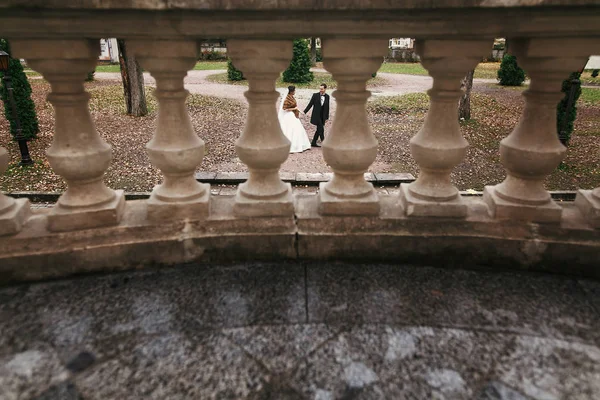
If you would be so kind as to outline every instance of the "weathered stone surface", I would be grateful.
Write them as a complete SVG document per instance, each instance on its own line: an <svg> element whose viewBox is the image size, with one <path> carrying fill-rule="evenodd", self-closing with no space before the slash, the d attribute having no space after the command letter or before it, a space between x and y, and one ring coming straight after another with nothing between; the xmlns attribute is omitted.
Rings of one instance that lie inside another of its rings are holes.
<svg viewBox="0 0 600 400"><path fill-rule="evenodd" d="M68 378L69 374L61 364L60 360L57 354L51 347L41 343L31 343L28 347L7 352L4 346L0 347L0 351L5 355L0 355L0 399L9 399L32 398L43 393L51 386L59 384Z"/></svg>
<svg viewBox="0 0 600 400"><path fill-rule="evenodd" d="M470 8L474 7L491 8L500 7L513 8L525 6L536 7L565 5L566 6L591 5L598 4L592 0L542 0L534 2L523 0L517 1L495 0L469 0L465 1L447 0L437 0L424 3L418 0L407 0L391 4L385 0L360 0L352 1L336 0L323 4L299 1L291 2L258 2L251 0L204 0L200 1L192 0L135 0L95 0L84 3L74 0L55 0L51 1L39 0L8 0L0 3L0 7L66 8L103 9L130 9L153 10L176 9L221 10L241 9L248 10L272 10L276 9L293 10L342 10L355 9L359 10L368 9L403 9L442 8Z"/></svg>
<svg viewBox="0 0 600 400"><path fill-rule="evenodd" d="M556 202L551 201L544 205L532 206L532 205L512 203L503 199L496 194L494 186L486 186L484 189L483 199L489 207L489 211L491 216L498 219L508 219L546 223L559 223L561 219L562 208Z"/></svg>
<svg viewBox="0 0 600 400"><path fill-rule="evenodd" d="M243 182L247 180L249 175L247 172L220 172L216 174L215 183L224 184L235 184Z"/></svg>
<svg viewBox="0 0 600 400"><path fill-rule="evenodd" d="M399 265L347 265L321 263L306 266L299 264L246 264L227 267L192 265L169 269L123 273L0 288L0 398L125 399L206 398L276 399L398 398L444 398L505 399L570 398L595 399L600 391L599 313L593 310L581 286L571 278L519 273L494 273ZM321 323L306 323L306 312L311 317L323 315ZM74 369L73 360L88 360Z"/></svg>
<svg viewBox="0 0 600 400"><path fill-rule="evenodd" d="M319 347L339 333L340 329L330 327L324 324L311 324L301 325L294 325L256 326L258 327L229 329L222 331L229 339L237 344L268 368L270 373L277 375L292 371L303 359L311 354Z"/></svg>
<svg viewBox="0 0 600 400"><path fill-rule="evenodd" d="M398 398L472 398L479 380L489 373L510 337L498 334L476 333L461 330L418 327L398 328L387 326L356 327L328 342L309 357L297 370L291 378L292 384L304 393L307 398L324 398L337 399L352 395L356 398L375 398L379 399Z"/></svg>
<svg viewBox="0 0 600 400"><path fill-rule="evenodd" d="M547 398L568 399L566 398L595 399L600 393L600 349L596 346L581 343L533 336L516 336L509 344L497 361L493 374L508 385L534 399Z"/></svg>
<svg viewBox="0 0 600 400"><path fill-rule="evenodd" d="M592 226L596 228L600 228L600 200L595 194L597 191L600 195L600 190L596 188L596 191L586 190L578 190L577 196L575 200L575 204L579 209L585 218L589 221Z"/></svg>
<svg viewBox="0 0 600 400"><path fill-rule="evenodd" d="M35 398L34 400L84 400L77 388L72 382L66 381L51 387L47 390Z"/></svg>
<svg viewBox="0 0 600 400"><path fill-rule="evenodd" d="M408 173L374 173L375 177L378 184L393 184L408 183L412 182L416 179L412 174Z"/></svg>
<svg viewBox="0 0 600 400"><path fill-rule="evenodd" d="M183 398L213 399L224 398L245 398L254 391L260 390L268 378L262 369L239 348L218 334L183 335L175 333L169 335L141 338L129 348L124 349L118 356L77 377L76 384L85 399L152 399Z"/></svg>
<svg viewBox="0 0 600 400"><path fill-rule="evenodd" d="M321 182L325 182L330 180L333 176L333 173L296 173L296 184L317 184Z"/></svg>
<svg viewBox="0 0 600 400"><path fill-rule="evenodd" d="M30 207L30 203L28 199L15 199L13 205L9 208L4 210L0 215L0 236L7 235L11 235L19 232L31 214ZM3 196L1 192L0 196Z"/></svg>
<svg viewBox="0 0 600 400"><path fill-rule="evenodd" d="M478 400L530 400L520 393L504 384L501 382L496 381L492 381L484 387L480 394L475 398Z"/></svg>
<svg viewBox="0 0 600 400"><path fill-rule="evenodd" d="M585 293L575 281L562 278L524 275L519 273L495 273L458 270L454 271L427 267L351 265L333 266L324 270L317 264L309 264L307 289L308 297L309 321L318 323L336 321L343 323L387 323L460 327L467 326L485 330L496 330L582 341L600 344L600 326L596 310L591 306Z"/></svg>
<svg viewBox="0 0 600 400"><path fill-rule="evenodd" d="M215 172L196 172L195 175L195 179L199 181L200 182L204 182L204 183L208 182L212 182L215 180L217 173Z"/></svg>
<svg viewBox="0 0 600 400"><path fill-rule="evenodd" d="M468 208L460 195L455 199L447 201L441 201L425 200L415 197L410 191L408 184L401 184L400 189L399 198L406 215L410 217L437 217L460 218L466 217L468 213Z"/></svg>

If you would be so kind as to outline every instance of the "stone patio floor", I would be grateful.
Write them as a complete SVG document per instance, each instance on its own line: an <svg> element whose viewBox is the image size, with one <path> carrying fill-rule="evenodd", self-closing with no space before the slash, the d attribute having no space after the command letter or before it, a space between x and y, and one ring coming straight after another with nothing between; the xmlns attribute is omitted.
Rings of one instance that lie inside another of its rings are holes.
<svg viewBox="0 0 600 400"><path fill-rule="evenodd" d="M225 266L190 265L84 277L0 288L0 399L316 399L599 399L600 395L600 282L557 276L512 272L473 271L399 265L300 264L250 264Z"/></svg>

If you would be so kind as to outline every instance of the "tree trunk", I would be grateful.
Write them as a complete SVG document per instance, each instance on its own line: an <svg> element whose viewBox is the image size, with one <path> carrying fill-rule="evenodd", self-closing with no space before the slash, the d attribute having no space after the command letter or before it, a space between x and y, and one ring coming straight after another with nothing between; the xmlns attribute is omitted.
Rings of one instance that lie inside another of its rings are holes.
<svg viewBox="0 0 600 400"><path fill-rule="evenodd" d="M144 81L142 70L138 63L133 56L127 54L126 44L124 39L117 39L119 55L120 68L123 84L125 101L128 115L138 116L143 116L148 113L145 94Z"/></svg>
<svg viewBox="0 0 600 400"><path fill-rule="evenodd" d="M313 37L310 39L311 49L311 62L312 66L315 66L316 64L317 53L316 52L316 39L317 38Z"/></svg>
<svg viewBox="0 0 600 400"><path fill-rule="evenodd" d="M461 89L465 89L459 101L458 109L459 113L459 119L470 120L471 116L470 100L473 83L474 70L470 70L461 82Z"/></svg>

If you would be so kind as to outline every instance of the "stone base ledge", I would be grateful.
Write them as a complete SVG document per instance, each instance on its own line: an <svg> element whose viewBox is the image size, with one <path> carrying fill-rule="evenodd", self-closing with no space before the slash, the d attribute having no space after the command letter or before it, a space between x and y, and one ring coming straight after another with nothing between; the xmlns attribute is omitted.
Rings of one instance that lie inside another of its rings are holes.
<svg viewBox="0 0 600 400"><path fill-rule="evenodd" d="M575 204L579 209L592 226L596 228L600 228L600 200L596 199L592 194L592 190L579 190L579 191L575 200Z"/></svg>
<svg viewBox="0 0 600 400"><path fill-rule="evenodd" d="M152 222L147 219L147 202L143 200L128 201L120 225L70 232L54 233L47 230L48 209L36 211L17 235L0 237L0 284L22 281L56 278L81 273L133 269L149 265L170 265L189 262L206 263L294 260L412 263L467 268L480 266L502 268L518 268L600 278L598 259L600 252L600 237L573 203L564 203L561 224L539 224L515 221L497 221L488 216L487 207L480 198L464 198L468 211L466 219L440 218L409 218L402 214L397 196L381 196L379 216L323 216L319 214L319 198L313 195L298 195L295 200L295 216L240 218L234 216L234 196L211 197L210 215L207 219Z"/></svg>
<svg viewBox="0 0 600 400"><path fill-rule="evenodd" d="M507 201L496 194L494 186L485 186L483 196L483 200L488 206L490 211L490 215L500 220L507 219L544 223L559 223L561 219L562 208L553 201L549 201L546 205L536 205L518 204Z"/></svg>
<svg viewBox="0 0 600 400"><path fill-rule="evenodd" d="M461 196L459 196L455 199L444 202L433 202L420 199L412 195L410 192L408 184L402 184L400 187L399 199L408 217L437 217L460 218L467 217L468 209Z"/></svg>

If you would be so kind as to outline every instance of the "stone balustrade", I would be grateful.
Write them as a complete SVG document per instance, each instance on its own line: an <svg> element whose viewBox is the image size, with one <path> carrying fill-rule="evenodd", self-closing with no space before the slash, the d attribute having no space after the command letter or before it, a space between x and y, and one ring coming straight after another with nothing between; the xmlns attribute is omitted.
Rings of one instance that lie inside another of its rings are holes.
<svg viewBox="0 0 600 400"><path fill-rule="evenodd" d="M24 59L52 85L48 99L55 110L55 137L47 155L53 169L69 186L50 212L30 210L28 202L0 194L0 282L47 278L88 271L133 268L144 264L259 259L322 259L512 266L600 276L600 188L579 191L575 203L555 203L544 187L544 181L568 151L559 141L556 130L556 105L561 97L561 83L571 72L581 68L590 54L598 54L600 5L593 1L542 0L533 6L528 2L472 1L462 6L451 0L437 0L425 7L415 0L392 6L383 1L330 2L326 5L306 7L300 3L239 1L171 2L91 2L87 6L72 0L0 2L0 36L10 39L14 55ZM122 37L157 83L158 117L155 133L147 148L150 160L163 174L163 182L154 188L149 200L125 201L123 192L106 187L102 177L112 161L110 146L96 134L82 81L97 60L99 37ZM468 144L461 134L457 111L461 78L488 53L495 37L509 37L510 49L531 78L522 117L498 149L507 177L501 184L486 187L483 198L463 198L451 181L451 171L463 160ZM401 185L399 195L381 196L363 176L377 156L377 141L370 130L365 107L369 95L365 84L386 55L388 38L402 36L417 38L417 51L434 84L429 93L431 104L424 124L411 140L411 153L421 170L416 182ZM202 169L204 143L193 130L185 105L183 79L196 60L198 40L208 37L227 38L229 55L249 81L247 123L236 144L236 152L251 174L233 196L211 196L209 186L195 181L194 172ZM333 95L338 105L336 117L323 146L323 156L334 175L315 196L292 194L291 185L280 180L279 167L287 158L290 144L281 132L277 119L275 82L292 57L291 38L316 35L322 38L324 65L340 85ZM7 151L0 148L0 173L8 166Z"/></svg>

